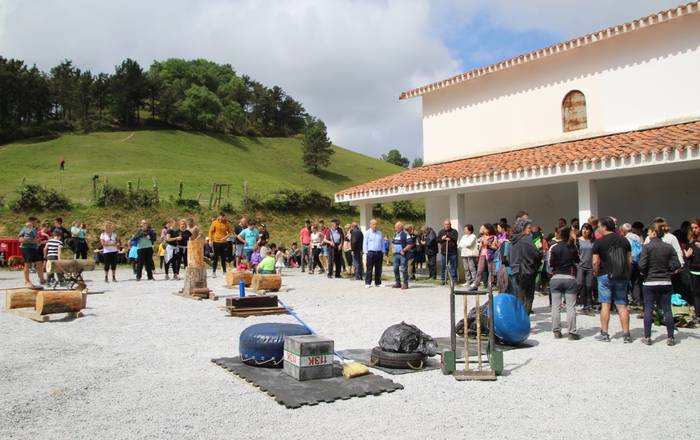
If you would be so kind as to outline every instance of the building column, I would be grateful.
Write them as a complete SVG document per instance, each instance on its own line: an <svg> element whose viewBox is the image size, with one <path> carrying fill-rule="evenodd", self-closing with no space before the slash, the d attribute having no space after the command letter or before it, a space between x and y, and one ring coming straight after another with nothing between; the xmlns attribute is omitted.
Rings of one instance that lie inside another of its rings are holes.
<svg viewBox="0 0 700 440"><path fill-rule="evenodd" d="M457 230L461 235L461 233L466 221L466 217L465 194L449 194L449 217L453 228Z"/></svg>
<svg viewBox="0 0 700 440"><path fill-rule="evenodd" d="M586 222L590 216L598 216L598 198L596 181L589 179L582 179L577 182L578 192L578 199L579 221L581 225Z"/></svg>
<svg viewBox="0 0 700 440"><path fill-rule="evenodd" d="M358 211L359 209L360 215L359 226L363 232L369 229L369 223L372 218L373 211L372 208L373 204L368 203L362 204L358 206Z"/></svg>

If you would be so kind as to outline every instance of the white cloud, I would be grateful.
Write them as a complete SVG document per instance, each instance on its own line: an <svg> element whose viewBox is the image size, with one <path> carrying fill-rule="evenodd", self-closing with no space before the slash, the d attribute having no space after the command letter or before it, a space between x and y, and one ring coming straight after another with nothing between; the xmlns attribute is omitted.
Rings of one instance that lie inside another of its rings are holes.
<svg viewBox="0 0 700 440"><path fill-rule="evenodd" d="M462 32L468 22L476 17L485 17L496 26L518 31L546 31L566 38L632 19L674 5L675 1L662 0L648 1L637 0L570 2L555 0L473 0L469 2L454 0L431 1L427 0L302 0L296 1L152 0L148 1L126 0L116 2L85 0L0 0L0 55L22 59L47 70L64 58L72 59L79 67L99 71L112 71L115 64L128 57L136 59L146 67L155 59L201 57L233 65L235 69L269 85L277 84L306 105L308 111L327 122L332 140L338 144L375 156L396 147L410 157L420 155L420 100L397 101L401 91L457 73L459 64L440 37L449 31ZM489 36L468 35L469 39Z"/></svg>
<svg viewBox="0 0 700 440"><path fill-rule="evenodd" d="M147 67L153 59L201 57L233 65L235 69L269 85L277 84L306 105L308 111L326 121L332 140L338 144L376 156L396 146L412 157L420 152L420 101L398 102L400 91L453 73L458 65L432 30L427 0L406 2L394 1L265 1L147 1L97 2L85 1L11 1L1 17L0 53L27 61L47 70L64 58L72 59L79 67L108 72L125 57L132 57Z"/></svg>

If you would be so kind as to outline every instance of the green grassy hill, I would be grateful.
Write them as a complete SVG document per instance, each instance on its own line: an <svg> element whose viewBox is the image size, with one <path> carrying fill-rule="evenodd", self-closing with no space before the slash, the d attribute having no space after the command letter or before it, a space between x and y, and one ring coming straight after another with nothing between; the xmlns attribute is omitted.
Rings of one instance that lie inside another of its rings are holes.
<svg viewBox="0 0 700 440"><path fill-rule="evenodd" d="M279 189L315 189L330 195L338 190L379 177L399 172L403 168L335 146L330 167L321 176L312 176L302 169L301 138L250 138L174 130L144 130L132 132L98 132L82 135L64 135L48 141L27 140L0 146L0 194L8 201L14 197L13 192L25 177L27 182L51 186L62 191L74 201L86 203L92 200L92 176L97 175L114 185L126 188L127 181L132 181L135 188L139 179L143 188L151 188L156 177L162 199L177 195L180 180L184 183L184 198L199 198L204 206L208 201L212 183L227 183L232 185L228 201L236 205L242 198L243 182L247 181L249 194L263 194ZM66 171L59 172L59 161L62 156L66 161Z"/></svg>

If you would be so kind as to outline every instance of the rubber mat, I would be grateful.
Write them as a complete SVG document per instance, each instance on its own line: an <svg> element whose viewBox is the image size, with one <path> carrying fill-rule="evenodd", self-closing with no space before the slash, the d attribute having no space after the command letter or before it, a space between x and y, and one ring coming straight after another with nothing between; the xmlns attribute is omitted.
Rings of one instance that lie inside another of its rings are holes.
<svg viewBox="0 0 700 440"><path fill-rule="evenodd" d="M250 366L242 363L239 357L212 359L212 362L255 386L272 397L279 403L288 408L298 408L305 405L315 405L322 402L330 403L339 400L345 400L355 397L363 397L369 395L377 395L402 389L402 385L374 374L348 379L342 378L342 368L339 364L334 365L334 377L329 379L298 381L287 375L280 369L263 368Z"/></svg>

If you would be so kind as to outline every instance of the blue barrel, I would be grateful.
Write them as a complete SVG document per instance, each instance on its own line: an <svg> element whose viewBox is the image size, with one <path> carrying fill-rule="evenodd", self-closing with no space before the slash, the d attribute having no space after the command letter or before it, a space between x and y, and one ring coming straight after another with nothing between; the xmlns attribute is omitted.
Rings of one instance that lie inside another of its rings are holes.
<svg viewBox="0 0 700 440"><path fill-rule="evenodd" d="M496 336L502 340L506 345L518 345L523 343L529 336L531 327L529 317L524 307L514 294L500 294L493 297L494 319L494 328Z"/></svg>
<svg viewBox="0 0 700 440"><path fill-rule="evenodd" d="M239 297L245 297L245 284L243 280L240 280L239 283Z"/></svg>
<svg viewBox="0 0 700 440"><path fill-rule="evenodd" d="M255 366L274 368L282 368L283 362L284 340L286 336L308 335L311 334L305 327L297 324L279 323L262 323L253 325L247 328L240 334L239 343L240 358L244 363Z"/></svg>

